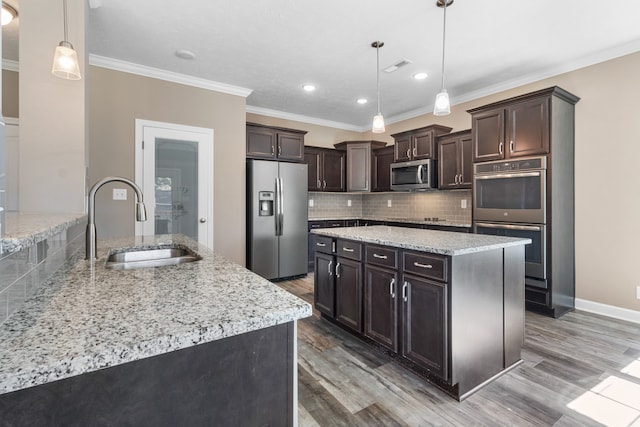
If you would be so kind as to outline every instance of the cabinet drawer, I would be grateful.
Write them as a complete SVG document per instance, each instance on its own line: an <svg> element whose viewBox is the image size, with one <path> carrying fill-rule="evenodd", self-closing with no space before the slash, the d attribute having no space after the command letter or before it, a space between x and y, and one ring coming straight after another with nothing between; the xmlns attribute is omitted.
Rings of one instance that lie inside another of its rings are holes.
<svg viewBox="0 0 640 427"><path fill-rule="evenodd" d="M315 241L314 245L314 249L319 252L330 254L334 253L334 246L333 239L330 237L322 236L318 235L314 235Z"/></svg>
<svg viewBox="0 0 640 427"><path fill-rule="evenodd" d="M403 257L403 266L404 272L418 275L446 282L448 280L447 261L447 257L440 255L416 252L404 252Z"/></svg>
<svg viewBox="0 0 640 427"><path fill-rule="evenodd" d="M371 245L366 245L365 250L365 255L366 263L371 264L397 269L397 250L391 248L379 246Z"/></svg>
<svg viewBox="0 0 640 427"><path fill-rule="evenodd" d="M362 259L362 244L346 240L338 239L336 252L338 256L347 258L359 261Z"/></svg>

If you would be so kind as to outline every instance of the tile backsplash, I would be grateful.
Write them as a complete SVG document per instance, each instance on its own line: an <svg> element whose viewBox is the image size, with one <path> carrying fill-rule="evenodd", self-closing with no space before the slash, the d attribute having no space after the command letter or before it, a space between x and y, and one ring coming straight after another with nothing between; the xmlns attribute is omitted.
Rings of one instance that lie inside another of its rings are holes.
<svg viewBox="0 0 640 427"><path fill-rule="evenodd" d="M436 217L445 219L450 222L463 223L471 223L471 190L460 190L456 191L402 192L368 193L333 193L309 192L309 218L347 218L414 219L423 219L427 217ZM466 202L466 208L460 207Z"/></svg>

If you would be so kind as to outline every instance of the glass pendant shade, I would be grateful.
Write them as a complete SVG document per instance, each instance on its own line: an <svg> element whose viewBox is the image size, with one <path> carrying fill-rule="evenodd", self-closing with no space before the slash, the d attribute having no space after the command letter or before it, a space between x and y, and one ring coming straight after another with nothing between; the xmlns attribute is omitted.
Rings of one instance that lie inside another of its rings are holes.
<svg viewBox="0 0 640 427"><path fill-rule="evenodd" d="M375 115L373 119L372 130L373 133L383 133L385 132L385 128L384 119L382 114L378 113L379 114Z"/></svg>
<svg viewBox="0 0 640 427"><path fill-rule="evenodd" d="M71 80L79 80L81 77L77 54L70 42L61 41L57 47L56 47L52 69L52 74L58 77Z"/></svg>
<svg viewBox="0 0 640 427"><path fill-rule="evenodd" d="M7 25L13 21L13 20L17 15L17 13L14 8L4 3L2 3L1 13L0 18L1 16L1 25L3 26Z"/></svg>
<svg viewBox="0 0 640 427"><path fill-rule="evenodd" d="M434 105L434 109L433 114L436 116L441 116L450 114L450 106L449 95L444 87L436 96Z"/></svg>

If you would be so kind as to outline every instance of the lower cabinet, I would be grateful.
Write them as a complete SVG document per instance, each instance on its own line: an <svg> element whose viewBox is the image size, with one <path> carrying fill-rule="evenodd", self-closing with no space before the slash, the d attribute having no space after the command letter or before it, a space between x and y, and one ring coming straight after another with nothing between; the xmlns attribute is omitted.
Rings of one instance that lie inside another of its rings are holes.
<svg viewBox="0 0 640 427"><path fill-rule="evenodd" d="M316 251L315 255L314 286L314 303L317 310L331 317L335 317L335 283L333 275L333 269L335 258L333 255Z"/></svg>
<svg viewBox="0 0 640 427"><path fill-rule="evenodd" d="M360 262L351 260L345 258L337 257L335 271L335 286L336 302L335 319L346 326L358 332L362 332L362 268Z"/></svg>
<svg viewBox="0 0 640 427"><path fill-rule="evenodd" d="M448 380L447 357L447 345L448 341L447 328L447 285L411 275L405 274L403 278L402 294L403 308L403 342L402 355L408 359L427 369L444 380Z"/></svg>
<svg viewBox="0 0 640 427"><path fill-rule="evenodd" d="M382 268L367 264L365 267L365 291L364 316L365 322L364 335L371 339L395 352L398 352L398 325L397 304L398 296L397 292L398 286L398 275L397 271Z"/></svg>

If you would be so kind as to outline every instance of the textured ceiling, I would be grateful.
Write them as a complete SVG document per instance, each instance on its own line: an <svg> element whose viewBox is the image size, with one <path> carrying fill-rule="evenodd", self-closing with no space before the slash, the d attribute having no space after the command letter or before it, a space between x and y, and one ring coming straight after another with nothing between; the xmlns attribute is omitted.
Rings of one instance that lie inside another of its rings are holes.
<svg viewBox="0 0 640 427"><path fill-rule="evenodd" d="M388 122L431 111L434 97L440 86L443 9L436 7L436 0L225 0L192 0L180 2L164 0L91 0L92 8L87 8L87 46L91 55L123 61L253 90L246 101L250 111L269 110L340 123L346 128L367 128L376 110L376 51L370 46L372 41L381 40L386 44L380 50L381 69L403 59L413 62L391 74L381 72L381 110ZM640 50L640 0L623 0L613 3L591 0L456 0L447 11L446 65L445 85L455 103ZM185 60L174 56L177 49L188 49L196 54L195 60ZM419 82L410 78L416 71L426 71L430 77ZM303 83L314 83L318 89L312 93L302 92ZM359 105L354 101L362 96L370 100L369 104Z"/></svg>

